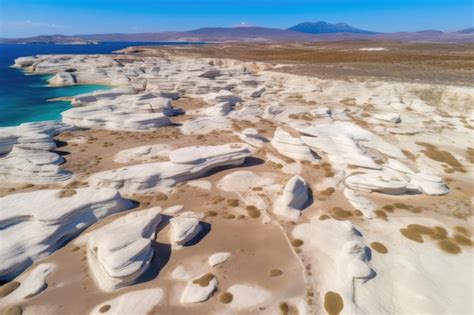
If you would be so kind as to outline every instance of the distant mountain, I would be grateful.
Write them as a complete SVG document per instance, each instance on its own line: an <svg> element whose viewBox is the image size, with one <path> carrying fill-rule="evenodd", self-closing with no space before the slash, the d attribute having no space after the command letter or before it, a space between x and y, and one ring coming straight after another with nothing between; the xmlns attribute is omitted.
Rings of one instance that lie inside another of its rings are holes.
<svg viewBox="0 0 474 315"><path fill-rule="evenodd" d="M202 28L182 33L187 35L201 38L202 40L217 41L244 40L247 41L282 41L286 40L291 41L305 41L318 40L313 34L305 34L295 31L261 27L247 26L249 27L244 27L224 28L220 27L212 28Z"/></svg>
<svg viewBox="0 0 474 315"><path fill-rule="evenodd" d="M98 42L93 40L89 40L78 36L54 35L42 35L33 37L21 39L7 39L3 38L1 41L5 43L24 44L31 44L38 43L47 44L45 43L52 44L97 44Z"/></svg>
<svg viewBox="0 0 474 315"><path fill-rule="evenodd" d="M474 32L474 28L469 28L461 30L460 30L454 33L465 34L473 34Z"/></svg>
<svg viewBox="0 0 474 315"><path fill-rule="evenodd" d="M373 32L359 29L351 26L345 23L341 23L333 24L322 21L317 22L306 22L298 24L287 29L288 30L312 34L318 34L339 33L343 33L364 34L376 34L376 32Z"/></svg>
<svg viewBox="0 0 474 315"><path fill-rule="evenodd" d="M120 41L125 42L231 42L279 42L290 41L309 42L371 39L382 40L391 40L409 42L474 42L474 32L472 28L451 33L446 33L436 30L428 30L417 32L377 33L357 29L344 23L332 24L321 22L315 23L302 23L287 30L252 26L227 28L221 27L202 28L183 32L154 32L129 34L123 33L76 35L71 36L59 35L38 36L27 38L8 39L0 38L0 42L7 43L43 43L66 44L91 44L102 42Z"/></svg>

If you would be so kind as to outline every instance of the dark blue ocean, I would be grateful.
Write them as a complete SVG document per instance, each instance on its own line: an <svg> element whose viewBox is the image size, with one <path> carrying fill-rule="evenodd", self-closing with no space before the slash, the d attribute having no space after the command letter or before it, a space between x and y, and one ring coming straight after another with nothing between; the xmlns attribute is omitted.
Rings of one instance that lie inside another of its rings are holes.
<svg viewBox="0 0 474 315"><path fill-rule="evenodd" d="M66 87L48 87L46 81L50 76L28 75L18 69L9 67L14 63L14 59L23 56L29 56L39 54L109 54L116 50L130 46L147 45L182 45L191 43L164 43L107 42L96 45L67 45L45 44L0 44L0 127L17 125L26 122L50 120L56 120L60 118L60 113L70 108L70 102L58 101L51 102L46 100L59 97L70 96L101 89L109 89L109 87L93 85L82 85Z"/></svg>

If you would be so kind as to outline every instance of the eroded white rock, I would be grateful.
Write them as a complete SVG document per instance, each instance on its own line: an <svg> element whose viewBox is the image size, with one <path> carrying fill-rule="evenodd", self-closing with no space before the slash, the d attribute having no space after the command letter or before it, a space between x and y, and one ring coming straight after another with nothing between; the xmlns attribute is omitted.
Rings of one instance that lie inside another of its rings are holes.
<svg viewBox="0 0 474 315"><path fill-rule="evenodd" d="M171 228L170 231L170 241L173 246L183 245L192 240L196 236L198 235L202 228L198 219L192 212L185 212L176 217L170 219Z"/></svg>
<svg viewBox="0 0 474 315"><path fill-rule="evenodd" d="M181 296L180 300L182 304L197 303L207 301L212 294L216 291L218 282L216 277L212 274L203 274L191 280L187 284Z"/></svg>
<svg viewBox="0 0 474 315"><path fill-rule="evenodd" d="M0 237L0 245L0 279L10 279L17 275L34 262L49 255L96 221L110 214L128 209L133 206L131 202L125 199L114 189L105 189L82 188L68 191L64 195L61 189L51 190L44 190L10 195L0 198Z"/></svg>
<svg viewBox="0 0 474 315"><path fill-rule="evenodd" d="M284 188L281 196L276 200L273 208L273 212L277 215L289 219L294 220L298 219L304 206L309 200L309 188L307 183L301 176L295 175L288 181Z"/></svg>
<svg viewBox="0 0 474 315"><path fill-rule="evenodd" d="M172 151L169 156L170 161L135 165L104 172L96 173L89 178L89 184L94 187L112 187L125 192L145 192L155 190L166 187L171 187L180 182L201 176L213 168L221 166L230 166L243 164L245 160L251 153L247 145L239 143L214 146L196 146L183 148Z"/></svg>
<svg viewBox="0 0 474 315"><path fill-rule="evenodd" d="M272 146L281 154L287 157L294 159L298 161L303 161L316 162L318 161L307 145L298 137L294 137L284 130L282 128L278 127L275 132L272 140L271 141Z"/></svg>
<svg viewBox="0 0 474 315"><path fill-rule="evenodd" d="M84 236L88 238L87 247L87 255L90 268L99 287L105 291L112 291L121 287L135 283L140 276L147 271L150 266L152 257L155 253L152 244L152 240L155 236L155 230L161 219L160 213L162 208L155 207L149 209L133 212L113 221L105 226L91 232Z"/></svg>
<svg viewBox="0 0 474 315"><path fill-rule="evenodd" d="M228 252L220 252L213 254L209 257L208 262L211 267L212 265L212 267L217 265L223 263L229 259L232 254Z"/></svg>

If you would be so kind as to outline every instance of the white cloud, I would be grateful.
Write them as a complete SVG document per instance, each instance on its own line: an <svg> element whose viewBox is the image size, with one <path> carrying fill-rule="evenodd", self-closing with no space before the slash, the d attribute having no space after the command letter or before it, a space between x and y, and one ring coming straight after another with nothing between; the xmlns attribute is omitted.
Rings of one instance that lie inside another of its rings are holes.
<svg viewBox="0 0 474 315"><path fill-rule="evenodd" d="M241 22L233 26L234 27L253 27L255 26L244 21L242 22Z"/></svg>

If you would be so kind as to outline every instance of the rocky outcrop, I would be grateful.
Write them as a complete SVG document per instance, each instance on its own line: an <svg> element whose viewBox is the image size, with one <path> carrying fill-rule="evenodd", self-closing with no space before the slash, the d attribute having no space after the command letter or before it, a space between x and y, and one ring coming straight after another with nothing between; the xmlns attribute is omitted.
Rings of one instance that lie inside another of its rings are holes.
<svg viewBox="0 0 474 315"><path fill-rule="evenodd" d="M216 291L218 282L216 277L212 274L204 274L200 276L189 281L186 286L182 294L180 299L181 303L185 304L194 303L199 303L208 300L211 295Z"/></svg>
<svg viewBox="0 0 474 315"><path fill-rule="evenodd" d="M56 153L44 150L30 148L16 144L11 151L6 157L0 159L0 181L18 184L22 183L33 184L46 184L66 181L71 178L72 174L71 173L61 169L59 165L64 162L64 159Z"/></svg>
<svg viewBox="0 0 474 315"><path fill-rule="evenodd" d="M45 263L37 266L31 271L26 274L20 276L16 280L19 284L19 286L9 294L4 297L0 297L0 311L4 307L11 305L20 303L24 301L25 299L33 297L39 294L47 288L46 278L55 270L57 266L55 264Z"/></svg>
<svg viewBox="0 0 474 315"><path fill-rule="evenodd" d="M265 143L269 142L268 139L261 135L259 133L256 129L252 128L247 128L242 131L239 135L240 139L245 142L253 146L258 148L262 147Z"/></svg>
<svg viewBox="0 0 474 315"><path fill-rule="evenodd" d="M208 261L208 262L211 267L221 264L228 260L232 254L228 252L220 252L212 254L209 258Z"/></svg>
<svg viewBox="0 0 474 315"><path fill-rule="evenodd" d="M90 268L99 287L105 291L112 291L121 287L135 283L138 278L150 267L151 260L154 254L154 250L152 244L152 240L155 236L155 230L161 219L160 213L162 208L156 207L140 211L133 212L113 221L99 229L85 235L88 239L87 244L87 255Z"/></svg>
<svg viewBox="0 0 474 315"><path fill-rule="evenodd" d="M297 161L303 161L316 162L318 161L313 154L308 146L298 137L294 137L284 130L282 128L278 127L275 132L272 140L271 141L272 146L281 154L285 156L293 159Z"/></svg>
<svg viewBox="0 0 474 315"><path fill-rule="evenodd" d="M89 184L94 187L110 187L118 189L124 192L143 192L155 190L166 187L171 187L180 182L201 176L210 170L217 167L226 166L240 165L244 163L246 157L251 155L250 151L247 145L239 143L213 146L195 146L178 149L171 152L169 156L170 161L135 165L110 171L106 171L94 174L89 179Z"/></svg>
<svg viewBox="0 0 474 315"><path fill-rule="evenodd" d="M171 227L170 232L170 243L174 246L179 246L184 245L198 235L202 228L198 219L193 212L185 212L176 217L170 219L170 223Z"/></svg>
<svg viewBox="0 0 474 315"><path fill-rule="evenodd" d="M301 176L295 175L288 181L283 190L282 194L275 202L273 207L273 211L277 216L283 217L287 219L294 220L298 219L304 206L309 200L309 188L307 183Z"/></svg>
<svg viewBox="0 0 474 315"><path fill-rule="evenodd" d="M354 302L358 293L358 288L363 284L368 285L366 282L375 277L375 272L371 267L369 251L364 244L364 239L360 232L356 230L350 221L326 220L322 221L317 218L312 218L309 223L300 224L293 229L292 236L302 241L301 249L308 259L306 263L313 267L315 273L313 277L318 280L318 285L321 295L328 291L338 292L342 297L344 301L344 310L349 313L355 312L357 307ZM326 276L329 272L339 275L335 278ZM317 270L325 270L321 273Z"/></svg>
<svg viewBox="0 0 474 315"><path fill-rule="evenodd" d="M122 198L115 189L102 189L83 188L74 190L45 190L9 195L0 199L0 239L3 239L0 243L0 280L9 280L21 272L34 262L49 255L93 223L102 218L113 213L131 208L131 202Z"/></svg>

